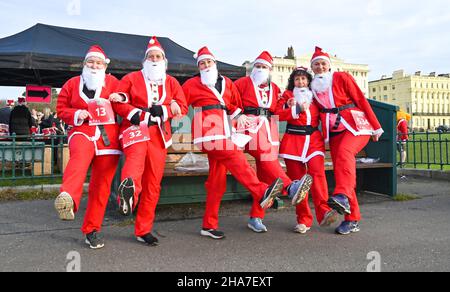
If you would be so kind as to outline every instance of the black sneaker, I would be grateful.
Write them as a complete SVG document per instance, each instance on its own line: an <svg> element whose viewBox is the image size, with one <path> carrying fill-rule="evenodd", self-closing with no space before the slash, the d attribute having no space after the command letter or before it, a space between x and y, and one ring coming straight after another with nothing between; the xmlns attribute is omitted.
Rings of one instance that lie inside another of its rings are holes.
<svg viewBox="0 0 450 292"><path fill-rule="evenodd" d="M201 235L205 237L209 237L218 240L220 240L225 238L225 233L217 230L211 229L202 229L201 234Z"/></svg>
<svg viewBox="0 0 450 292"><path fill-rule="evenodd" d="M105 245L103 238L100 235L97 231L93 231L92 233L86 235L86 239L85 243L89 245L91 249L100 249L104 247Z"/></svg>
<svg viewBox="0 0 450 292"><path fill-rule="evenodd" d="M273 204L275 199L279 196L280 196L283 190L283 182L279 177L266 191L263 198L261 199L260 204L261 208L265 210L269 209Z"/></svg>
<svg viewBox="0 0 450 292"><path fill-rule="evenodd" d="M159 240L150 233L141 237L137 237L137 240L142 243L146 244L150 246L158 246L159 244Z"/></svg>
<svg viewBox="0 0 450 292"><path fill-rule="evenodd" d="M135 187L132 178L128 178L123 181L119 187L118 191L118 195L119 213L123 215L124 216L131 216L133 211Z"/></svg>

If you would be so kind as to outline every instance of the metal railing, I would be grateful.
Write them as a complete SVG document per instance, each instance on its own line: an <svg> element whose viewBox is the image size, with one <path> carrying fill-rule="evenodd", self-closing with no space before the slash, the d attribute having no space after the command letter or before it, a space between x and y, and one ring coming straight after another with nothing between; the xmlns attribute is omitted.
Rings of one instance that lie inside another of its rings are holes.
<svg viewBox="0 0 450 292"><path fill-rule="evenodd" d="M450 133L426 132L410 132L408 141L404 145L407 156L405 163L398 163L402 167L406 167L447 170L450 170L450 159L449 161L450 153ZM401 161L400 157L400 153L398 153L398 161Z"/></svg>
<svg viewBox="0 0 450 292"><path fill-rule="evenodd" d="M22 136L13 135L9 136L2 135L0 138L0 169L1 175L0 180L0 184L10 183L14 184L17 180L49 180L51 181L62 178L63 171L69 159L69 155L66 135L56 135L46 136L42 135Z"/></svg>

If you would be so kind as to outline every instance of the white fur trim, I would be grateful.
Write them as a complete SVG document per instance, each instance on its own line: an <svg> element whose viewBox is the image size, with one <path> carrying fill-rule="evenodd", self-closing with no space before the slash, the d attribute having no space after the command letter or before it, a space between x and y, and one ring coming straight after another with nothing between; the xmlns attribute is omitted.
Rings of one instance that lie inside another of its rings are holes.
<svg viewBox="0 0 450 292"><path fill-rule="evenodd" d="M125 101L121 101L120 103L128 103L129 102L129 98L127 94L122 92L119 92L118 94L123 96L124 98L125 96Z"/></svg>
<svg viewBox="0 0 450 292"><path fill-rule="evenodd" d="M292 106L291 109L293 119L299 119L300 116L298 115L296 110L296 106Z"/></svg>
<svg viewBox="0 0 450 292"><path fill-rule="evenodd" d="M234 120L238 115L242 113L242 110L239 108L230 116L231 120Z"/></svg>
<svg viewBox="0 0 450 292"><path fill-rule="evenodd" d="M212 59L215 63L216 61L216 60L214 56L210 55L200 55L202 56L198 56L197 61L197 65L203 60L208 59Z"/></svg>
<svg viewBox="0 0 450 292"><path fill-rule="evenodd" d="M220 140L224 140L230 138L223 135L213 135L215 136L210 136L202 137L194 139L193 144L199 144L204 142L208 142Z"/></svg>
<svg viewBox="0 0 450 292"><path fill-rule="evenodd" d="M375 131L373 131L373 135L380 135L384 134L384 130L381 128Z"/></svg>
<svg viewBox="0 0 450 292"><path fill-rule="evenodd" d="M320 151L315 151L317 152L314 152L310 155L307 157L303 157L295 156L287 154L280 154L279 157L290 160L298 161L303 163L307 163L308 162L313 158L320 155L321 156L326 157L325 153Z"/></svg>
<svg viewBox="0 0 450 292"><path fill-rule="evenodd" d="M89 59L91 57L96 57L101 59L104 60L105 63L108 64L110 63L110 59L106 58L107 57L103 54L98 52L91 52L87 54L85 60Z"/></svg>
<svg viewBox="0 0 450 292"><path fill-rule="evenodd" d="M318 60L324 60L328 61L330 65L332 64L331 61L331 59L324 56L319 56L311 60L311 64L315 64L313 63L316 62Z"/></svg>
<svg viewBox="0 0 450 292"><path fill-rule="evenodd" d="M142 111L138 109L134 109L134 111L133 109L127 117L127 120L131 121L132 117L137 113L142 113Z"/></svg>
<svg viewBox="0 0 450 292"><path fill-rule="evenodd" d="M113 149L109 150L109 149L107 150L97 150L96 153L97 156L114 155L122 155L123 153L124 152L117 150Z"/></svg>
<svg viewBox="0 0 450 292"><path fill-rule="evenodd" d="M81 120L80 121L79 116L82 110L79 110L75 112L74 119L74 126L81 126L83 124L83 120Z"/></svg>
<svg viewBox="0 0 450 292"><path fill-rule="evenodd" d="M263 64L271 68L274 66L269 62L266 60L262 59L258 59L253 63L254 65L254 66L259 63Z"/></svg>
<svg viewBox="0 0 450 292"><path fill-rule="evenodd" d="M161 49L161 48L157 46L155 46L148 48L146 51L145 55L147 58L148 53L151 51L158 51L162 53L163 53L163 54L165 58L165 51Z"/></svg>
<svg viewBox="0 0 450 292"><path fill-rule="evenodd" d="M168 121L169 117L167 106L162 106L163 114L163 122L164 122Z"/></svg>

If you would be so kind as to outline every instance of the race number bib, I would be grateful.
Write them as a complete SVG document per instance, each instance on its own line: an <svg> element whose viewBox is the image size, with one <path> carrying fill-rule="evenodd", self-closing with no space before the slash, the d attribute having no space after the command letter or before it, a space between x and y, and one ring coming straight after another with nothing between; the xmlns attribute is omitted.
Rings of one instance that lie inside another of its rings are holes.
<svg viewBox="0 0 450 292"><path fill-rule="evenodd" d="M115 115L110 102L107 100L104 99L100 100L93 100L88 103L88 110L90 115L89 126L108 125L115 124Z"/></svg>
<svg viewBox="0 0 450 292"><path fill-rule="evenodd" d="M367 119L365 113L363 112L356 111L352 110L351 112L356 125L358 131L374 131L374 129Z"/></svg>
<svg viewBox="0 0 450 292"><path fill-rule="evenodd" d="M124 149L129 147L132 145L142 142L150 141L150 138L149 129L145 122L144 122L137 126L132 126L123 132L123 147Z"/></svg>

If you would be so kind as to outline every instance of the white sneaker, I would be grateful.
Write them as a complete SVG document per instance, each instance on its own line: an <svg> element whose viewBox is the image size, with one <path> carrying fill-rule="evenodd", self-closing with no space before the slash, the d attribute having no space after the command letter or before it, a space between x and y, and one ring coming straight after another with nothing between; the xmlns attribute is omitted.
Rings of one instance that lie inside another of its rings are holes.
<svg viewBox="0 0 450 292"><path fill-rule="evenodd" d="M55 208L58 213L60 219L64 221L72 221L75 219L74 210L74 203L72 198L68 193L64 192L63 191L56 199L54 204Z"/></svg>
<svg viewBox="0 0 450 292"><path fill-rule="evenodd" d="M306 226L307 225L301 224L300 224L296 226L294 230L295 233L304 234L306 234L309 230L310 232L311 228Z"/></svg>

